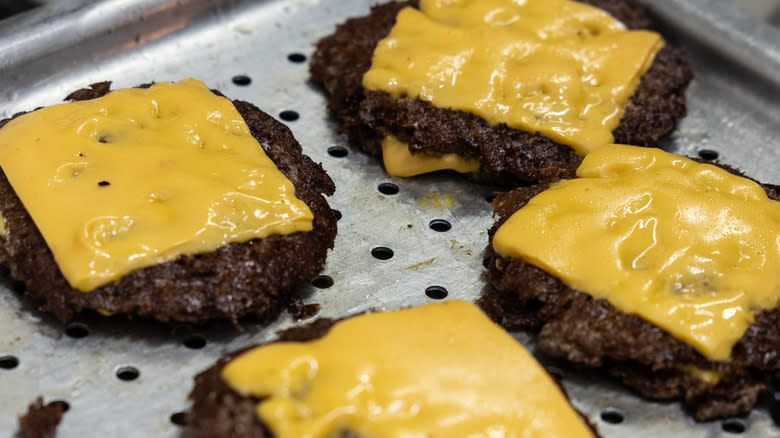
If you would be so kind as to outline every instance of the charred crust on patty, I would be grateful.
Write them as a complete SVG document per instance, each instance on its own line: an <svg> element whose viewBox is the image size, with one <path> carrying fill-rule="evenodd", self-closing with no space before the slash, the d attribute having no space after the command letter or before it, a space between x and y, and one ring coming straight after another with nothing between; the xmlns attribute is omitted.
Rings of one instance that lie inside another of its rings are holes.
<svg viewBox="0 0 780 438"><path fill-rule="evenodd" d="M510 185L549 182L571 177L582 158L571 149L540 135L523 132L503 125L493 126L471 113L434 107L417 98L394 98L384 92L363 90L362 78L370 68L373 51L379 41L389 34L399 11L406 7L418 7L418 1L397 1L375 6L367 16L348 19L332 34L319 41L310 65L311 80L327 93L330 113L342 122L341 131L363 150L376 156L381 156L380 140L389 133L408 143L411 152L438 155L453 153L481 160L481 171L468 176L479 181ZM686 115L685 91L693 76L681 49L666 45L658 54L626 107L624 116L614 133L615 142L645 146L654 145L660 137L674 129L677 121ZM604 9L631 29L650 29L652 25L643 7L633 2L618 0L590 0L583 2Z"/></svg>
<svg viewBox="0 0 780 438"><path fill-rule="evenodd" d="M697 421L709 421L713 419L747 414L755 404L769 377L780 371L780 308L762 311L733 350L730 359L723 363L708 360L691 347L658 327L636 316L621 312L604 299L596 299L584 292L568 287L555 277L522 260L502 257L493 250L492 243L495 232L513 213L521 208L534 196L548 188L548 183L520 188L498 195L492 203L497 221L488 233L490 242L485 255L486 275L489 285L478 303L489 316L509 330L523 329L538 331L538 344L543 353L589 367L600 367L649 399L679 399ZM691 366L720 373L720 381L712 386L683 372L679 366ZM780 186L760 184L771 199L780 200ZM722 168L740 176L745 176L733 168L718 164Z"/></svg>
<svg viewBox="0 0 780 438"><path fill-rule="evenodd" d="M79 312L89 309L155 319L165 322L197 323L214 319L229 319L235 323L240 317L250 315L266 320L273 319L288 306L299 304L300 298L293 293L299 283L311 280L323 267L328 249L332 248L336 233L336 219L324 196L334 193L334 183L320 165L306 156L288 128L250 103L237 100L232 102L246 122L252 134L279 169L295 186L296 196L307 204L314 216L312 231L286 235L275 235L240 243L231 243L206 254L183 255L174 260L133 271L117 281L84 293L71 287L61 273L47 245L4 174L0 170L0 210L8 231L7 236L0 237L0 263L9 266L12 278L25 282L27 298L43 301L41 310L52 313L62 321L70 320ZM69 94L66 100L85 100L101 97L109 91L110 82L101 82ZM0 129L10 120L0 120Z"/></svg>

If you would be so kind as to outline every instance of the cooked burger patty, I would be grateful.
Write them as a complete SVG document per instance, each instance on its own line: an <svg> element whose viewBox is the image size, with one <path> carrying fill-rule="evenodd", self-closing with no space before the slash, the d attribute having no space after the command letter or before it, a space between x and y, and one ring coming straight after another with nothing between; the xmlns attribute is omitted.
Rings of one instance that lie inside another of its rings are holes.
<svg viewBox="0 0 780 438"><path fill-rule="evenodd" d="M258 400L243 396L228 386L221 376L223 367L242 353L255 347L249 347L223 357L214 365L195 377L195 386L188 397L194 402L188 416L188 423L197 438L270 438L274 436L257 416L256 409ZM338 320L322 318L309 324L288 329L279 333L279 337L276 342L302 342L314 340L323 337ZM343 431L338 435L331 438L362 438L350 431ZM597 435L596 429L583 417L585 421ZM565 390L561 388L565 395Z"/></svg>
<svg viewBox="0 0 780 438"><path fill-rule="evenodd" d="M374 7L368 16L350 19L337 27L335 33L319 41L310 65L311 79L326 91L329 101L329 109L343 124L342 130L361 148L374 155L381 156L380 140L390 134L408 143L411 153L425 153L439 156L446 153L456 153L464 157L479 158L482 170L473 178L511 184L553 181L572 176L581 159L570 147L559 144L543 136L512 129L505 125L493 126L474 114L461 111L437 108L417 98L394 98L382 91L365 91L362 86L363 75L370 69L373 52L379 41L388 35L400 10L410 6L416 7L418 2L413 1L393 2ZM625 109L625 114L614 134L615 142L645 146L654 145L661 136L673 130L678 120L686 115L685 91L693 75L683 56L683 50L667 45L658 54ZM652 25L641 6L621 0L589 0L584 2L604 9L631 29L650 29Z"/></svg>
<svg viewBox="0 0 780 438"><path fill-rule="evenodd" d="M219 318L227 318L235 322L240 316L253 315L266 319L274 318L286 307L300 305L300 298L292 292L298 283L311 280L323 267L328 249L332 248L336 233L336 219L323 195L331 195L335 189L334 183L320 166L302 153L301 147L287 127L253 105L242 101L232 101L254 136L274 163L294 185L297 197L306 203L314 215L312 231L254 239L243 243L231 243L210 253L181 256L174 260L131 272L119 280L86 293L72 288L64 278L42 236L2 171L0 171L0 209L6 225L7 236L0 238L0 263L7 265L13 278L25 283L27 297L44 301L41 310L52 312L63 322L85 309L155 318L161 321L196 322ZM109 91L110 82L101 82L69 94L67 100L86 100L101 97ZM0 129L10 120L0 120Z"/></svg>
<svg viewBox="0 0 780 438"><path fill-rule="evenodd" d="M524 261L500 256L492 249L492 240L497 229L515 212L524 206L532 197L546 189L549 185L543 184L516 189L500 195L492 202L498 220L489 232L490 242L485 257L485 265L488 269L487 278L492 286L481 298L479 304L494 320L508 329L528 329L539 331L538 340L540 348L548 354L576 363L603 368L646 397L658 399L679 398L698 421L745 414L751 410L761 391L765 390L768 377L780 371L780 310L762 311L734 349L727 362L715 362L708 360L688 345L641 318L621 312L604 299L596 299L584 292L568 287L555 277ZM678 367L691 365L702 370L713 370L720 374L720 382L712 386L691 376ZM780 200L780 186L764 184L763 187L771 199ZM737 170L722 166L728 170L741 175Z"/></svg>
<svg viewBox="0 0 780 438"><path fill-rule="evenodd" d="M239 438L269 438L273 436L256 414L257 400L243 396L228 386L221 376L222 368L234 358L253 347L249 347L220 358L216 364L195 377L195 386L188 397L194 402L188 416L188 424L192 429L195 437L212 438L228 437ZM290 341L297 342L313 340L324 336L336 321L322 318L310 324L289 329L279 333L278 341ZM336 438L356 438L354 434L346 433Z"/></svg>

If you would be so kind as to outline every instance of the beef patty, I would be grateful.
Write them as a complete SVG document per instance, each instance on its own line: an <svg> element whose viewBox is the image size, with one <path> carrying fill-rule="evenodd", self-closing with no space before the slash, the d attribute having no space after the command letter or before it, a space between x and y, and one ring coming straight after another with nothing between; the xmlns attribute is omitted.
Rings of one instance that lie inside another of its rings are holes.
<svg viewBox="0 0 780 438"><path fill-rule="evenodd" d="M266 153L286 177L292 181L298 198L306 203L314 215L312 231L286 235L275 235L240 243L231 243L206 254L183 255L174 260L133 271L120 279L85 293L71 287L61 273L45 241L4 174L0 170L0 212L5 221L7 235L0 238L0 262L10 268L11 276L25 284L27 297L42 300L41 310L54 313L59 320L66 321L84 309L154 318L161 321L193 323L212 319L225 318L235 321L246 314L266 319L274 318L286 307L300 309L301 298L293 292L300 282L310 281L323 267L328 249L332 248L336 233L336 219L323 195L331 195L335 189L334 183L321 167L306 156L288 128L251 104L243 101L232 101L235 106ZM65 99L78 101L98 98L109 92L110 82L102 82L72 93ZM10 120L0 120L0 129Z"/></svg>

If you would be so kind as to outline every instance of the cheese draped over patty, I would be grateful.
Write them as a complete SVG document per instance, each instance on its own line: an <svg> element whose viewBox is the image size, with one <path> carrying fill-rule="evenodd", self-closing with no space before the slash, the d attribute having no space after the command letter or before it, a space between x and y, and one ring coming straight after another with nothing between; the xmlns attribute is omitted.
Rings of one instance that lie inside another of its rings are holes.
<svg viewBox="0 0 780 438"><path fill-rule="evenodd" d="M175 259L181 255L210 252L230 242L243 242L272 235L312 230L312 213L304 202L295 197L295 188L268 157L233 104L228 99L213 94L202 82L190 78L174 84L161 82L146 89L122 89L100 98L48 107L17 117L0 130L0 165L53 254L58 267L71 286L85 292L119 279L133 270Z"/></svg>
<svg viewBox="0 0 780 438"><path fill-rule="evenodd" d="M613 142L612 132L617 128L627 103L664 42L658 34L646 31L631 31L603 10L576 1L558 0L421 0L419 9L407 8L401 10L390 33L375 49L370 70L364 76L363 85L366 89L383 91L395 97L419 98L437 107L474 113L492 125L505 124L512 128L543 135L584 155L595 148Z"/></svg>
<svg viewBox="0 0 780 438"><path fill-rule="evenodd" d="M453 170L460 173L469 173L478 171L480 167L479 159L467 159L453 153L436 156L422 153L413 155L408 148L408 144L391 135L384 138L381 144L382 149L383 163L388 174L401 177L408 177L443 170Z"/></svg>
<svg viewBox="0 0 780 438"><path fill-rule="evenodd" d="M281 342L258 347L241 354L222 368L222 376L229 386L244 396L259 398L257 414L277 438L329 438L348 430L361 437L382 438L411 437L448 438L456 437L551 438L593 437L591 431L572 408L556 384L533 357L513 338L490 320L474 305L463 301L453 300L404 310L356 316L337 323L322 339L306 342Z"/></svg>
<svg viewBox="0 0 780 438"><path fill-rule="evenodd" d="M503 257L522 259L548 272L572 288L606 300L620 311L637 315L691 346L711 360L727 361L734 345L740 340L758 312L774 308L780 298L780 202L769 199L765 191L756 183L712 165L704 164L654 148L612 145L599 149L587 155L577 171L578 178L560 182L534 197L503 224L494 235L493 248Z"/></svg>

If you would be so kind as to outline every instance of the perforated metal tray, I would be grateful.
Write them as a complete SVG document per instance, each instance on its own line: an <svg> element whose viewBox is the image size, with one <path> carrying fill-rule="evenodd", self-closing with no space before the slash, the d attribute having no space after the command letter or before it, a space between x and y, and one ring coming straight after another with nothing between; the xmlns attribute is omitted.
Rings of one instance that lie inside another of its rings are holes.
<svg viewBox="0 0 780 438"><path fill-rule="evenodd" d="M321 316L342 316L370 308L391 309L430 302L425 290L433 285L445 288L450 298L476 299L484 286L482 256L492 218L487 198L493 190L445 174L406 180L387 177L375 160L351 148L328 121L324 97L309 85L306 61L315 42L347 17L367 13L370 3L364 0L211 1L201 0L109 0L103 1L63 0L0 24L0 117L60 101L69 91L109 78L116 87L195 76L229 96L253 102L274 116L292 110L300 117L288 123L309 156L323 165L337 183L338 191L329 201L340 212L339 235L323 274L333 280L330 287L303 286L306 302L321 303ZM15 435L16 418L37 395L67 401L70 407L59 432L60 437L105 436L146 437L187 435L186 428L176 425L185 409L193 376L228 351L271 338L277 329L295 324L287 315L267 327L246 321L244 333L219 323L193 331L146 322L100 317L65 326L21 298L5 274L0 287L0 436ZM717 151L722 159L765 181L779 182L777 166L780 161L780 88L778 84L780 31L746 16L722 0L645 0L666 25L665 35L689 48L689 58L698 76L689 91L689 115L663 145L670 150L694 156L704 149ZM580 374L563 369L565 385L575 405L595 423L604 437L711 437L743 430L746 435L760 437L780 436L763 406L743 420L697 424L682 413L679 404L648 402L598 373ZM391 248L393 257L383 261L371 255L376 246ZM437 218L448 222L448 231L435 231L430 224ZM398 188L397 194L383 194L377 187L387 182ZM242 86L231 82L234 75L248 75L252 83ZM531 336L517 333L519 339L533 348ZM325 277L315 284L328 286Z"/></svg>

